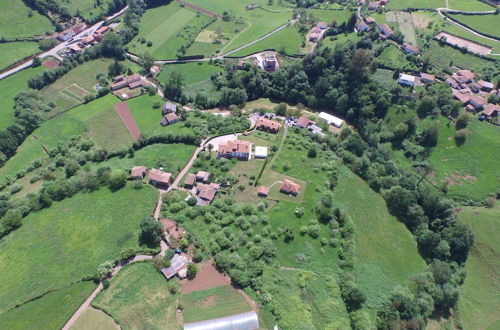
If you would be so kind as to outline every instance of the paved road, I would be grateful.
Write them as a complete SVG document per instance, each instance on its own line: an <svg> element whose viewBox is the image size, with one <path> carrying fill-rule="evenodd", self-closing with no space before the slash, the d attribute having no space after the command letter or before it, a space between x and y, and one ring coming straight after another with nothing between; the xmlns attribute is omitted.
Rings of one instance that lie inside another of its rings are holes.
<svg viewBox="0 0 500 330"><path fill-rule="evenodd" d="M72 44L78 41L85 36L89 35L94 34L96 30L100 28L104 23L109 21L124 13L128 9L128 5L126 7L111 16L107 17L106 19L95 24L74 37L71 42L69 41L63 42L51 49L37 56L39 58L43 58L51 56L56 58L62 61L62 59L57 53ZM29 60L1 74L0 75L0 80L27 68L31 66L34 60Z"/></svg>

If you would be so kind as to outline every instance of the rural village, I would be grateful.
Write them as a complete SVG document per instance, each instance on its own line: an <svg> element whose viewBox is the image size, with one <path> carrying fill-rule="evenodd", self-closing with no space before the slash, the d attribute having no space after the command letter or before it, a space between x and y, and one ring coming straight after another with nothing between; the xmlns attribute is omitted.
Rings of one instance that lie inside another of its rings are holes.
<svg viewBox="0 0 500 330"><path fill-rule="evenodd" d="M5 8L0 20L0 329L112 330L117 329L227 329L231 330L280 329L496 329L500 324L500 268L498 236L500 205L500 0L0 0Z"/></svg>

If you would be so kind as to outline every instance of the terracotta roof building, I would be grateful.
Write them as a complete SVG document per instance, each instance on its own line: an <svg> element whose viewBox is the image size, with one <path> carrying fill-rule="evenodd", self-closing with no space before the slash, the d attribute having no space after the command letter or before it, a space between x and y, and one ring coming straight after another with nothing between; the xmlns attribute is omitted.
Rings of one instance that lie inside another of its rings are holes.
<svg viewBox="0 0 500 330"><path fill-rule="evenodd" d="M416 47L416 46L406 43L404 43L402 47L402 49L405 53L409 54L418 55L420 52L419 48Z"/></svg>
<svg viewBox="0 0 500 330"><path fill-rule="evenodd" d="M425 73L421 73L420 78L421 76L421 81L423 81L425 83L430 83L435 81L435 76L431 74Z"/></svg>
<svg viewBox="0 0 500 330"><path fill-rule="evenodd" d="M151 184L160 187L168 187L170 184L172 174L170 173L164 172L160 170L156 169L151 169L148 174L149 182Z"/></svg>
<svg viewBox="0 0 500 330"><path fill-rule="evenodd" d="M109 26L104 26L100 27L99 29L97 29L95 33L98 34L103 34L107 32L108 32L109 28Z"/></svg>
<svg viewBox="0 0 500 330"><path fill-rule="evenodd" d="M379 24L378 26L380 30L380 31L384 36L389 37L393 35L394 33L392 29L386 24L382 23L384 24Z"/></svg>
<svg viewBox="0 0 500 330"><path fill-rule="evenodd" d="M215 197L218 190L216 187L210 185L199 183L196 188L197 190L198 201L197 199L197 205L202 206L210 205L213 200Z"/></svg>
<svg viewBox="0 0 500 330"><path fill-rule="evenodd" d="M366 31L370 28L369 27L364 21L358 21L355 26L358 32L361 31Z"/></svg>
<svg viewBox="0 0 500 330"><path fill-rule="evenodd" d="M265 197L267 197L269 194L269 189L265 186L261 186L260 188L259 186L258 192L258 196Z"/></svg>
<svg viewBox="0 0 500 330"><path fill-rule="evenodd" d="M478 110L482 108L486 103L486 101L481 97L477 95L473 94L471 94L469 102L469 104L473 106L475 110Z"/></svg>
<svg viewBox="0 0 500 330"><path fill-rule="evenodd" d="M130 179L136 180L138 179L142 179L145 177L147 170L147 168L143 166L134 166L131 171L130 174Z"/></svg>
<svg viewBox="0 0 500 330"><path fill-rule="evenodd" d="M477 82L481 90L487 92L491 92L493 89L494 88L494 84L493 83L482 80L480 80Z"/></svg>
<svg viewBox="0 0 500 330"><path fill-rule="evenodd" d="M209 179L210 175L211 174L205 171L199 171L196 175L196 181L207 182Z"/></svg>
<svg viewBox="0 0 500 330"><path fill-rule="evenodd" d="M170 238L174 239L178 241L178 240L182 239L186 231L175 222L170 219L165 218L159 220L162 225L164 233L167 239Z"/></svg>
<svg viewBox="0 0 500 330"><path fill-rule="evenodd" d="M457 90L453 89L452 92L455 98L460 101L465 105L466 104L470 101L471 95L471 93L467 90Z"/></svg>
<svg viewBox="0 0 500 330"><path fill-rule="evenodd" d="M300 192L300 185L290 180L286 179L284 179L282 185L280 189L280 191L287 194L296 195Z"/></svg>
<svg viewBox="0 0 500 330"><path fill-rule="evenodd" d="M366 23L370 25L376 23L375 19L371 17L366 17L365 20Z"/></svg>
<svg viewBox="0 0 500 330"><path fill-rule="evenodd" d="M179 121L179 117L174 113L169 113L165 115L160 122L161 125L163 126L167 126L175 123Z"/></svg>
<svg viewBox="0 0 500 330"><path fill-rule="evenodd" d="M322 21L321 21L317 23L317 27L323 30L326 29L327 29L328 25L326 22Z"/></svg>
<svg viewBox="0 0 500 330"><path fill-rule="evenodd" d="M196 181L196 175L193 173L189 173L186 178L184 185L186 189L192 189Z"/></svg>
<svg viewBox="0 0 500 330"><path fill-rule="evenodd" d="M310 120L306 117L303 116L299 118L297 122L297 126L300 128L306 128L310 125L314 124L314 122Z"/></svg>
<svg viewBox="0 0 500 330"><path fill-rule="evenodd" d="M500 113L500 106L493 104L487 104L484 111L483 110L482 115L484 115L491 118L491 117L498 116Z"/></svg>
<svg viewBox="0 0 500 330"><path fill-rule="evenodd" d="M261 117L257 120L256 127L259 131L260 130L275 134L278 133L279 129L280 129L281 125L279 122L262 117Z"/></svg>
<svg viewBox="0 0 500 330"><path fill-rule="evenodd" d="M235 158L248 160L250 156L251 147L251 143L249 141L237 140L229 141L222 143L218 144L218 150L217 157Z"/></svg>

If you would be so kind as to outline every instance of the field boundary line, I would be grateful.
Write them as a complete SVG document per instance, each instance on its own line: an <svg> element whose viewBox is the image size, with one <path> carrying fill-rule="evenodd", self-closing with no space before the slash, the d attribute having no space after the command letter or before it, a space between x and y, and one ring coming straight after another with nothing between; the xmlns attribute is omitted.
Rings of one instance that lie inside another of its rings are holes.
<svg viewBox="0 0 500 330"><path fill-rule="evenodd" d="M224 51L240 36L250 28L252 27L252 23L250 21L246 21L246 23L248 23L247 27L234 36L231 41L224 46L220 51L220 54L224 54Z"/></svg>

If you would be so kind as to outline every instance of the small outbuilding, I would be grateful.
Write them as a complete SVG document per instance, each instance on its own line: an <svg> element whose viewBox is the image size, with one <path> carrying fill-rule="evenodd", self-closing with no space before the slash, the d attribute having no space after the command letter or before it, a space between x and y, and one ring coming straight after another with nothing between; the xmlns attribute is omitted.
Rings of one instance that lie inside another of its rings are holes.
<svg viewBox="0 0 500 330"><path fill-rule="evenodd" d="M258 196L263 197L267 197L269 194L269 188L265 186L261 186L260 188L259 186L258 192Z"/></svg>
<svg viewBox="0 0 500 330"><path fill-rule="evenodd" d="M199 171L196 175L196 181L204 182L204 183L208 182L210 175L211 174L205 171Z"/></svg>
<svg viewBox="0 0 500 330"><path fill-rule="evenodd" d="M330 125L332 125L339 128L342 126L343 122L343 120L337 117L332 115L325 112L321 112L319 115L319 117L325 120Z"/></svg>
<svg viewBox="0 0 500 330"><path fill-rule="evenodd" d="M172 278L173 277L183 269L188 267L189 261L186 257L179 254L175 254L171 260L171 266L167 268L163 268L162 271L163 275L168 279Z"/></svg>
<svg viewBox="0 0 500 330"><path fill-rule="evenodd" d="M284 179L281 187L280 190L283 193L293 195L295 196L299 194L300 190L300 185L290 180L286 179Z"/></svg>
<svg viewBox="0 0 500 330"><path fill-rule="evenodd" d="M158 169L157 169L152 168L148 174L149 179L149 183L155 186L160 187L167 188L170 184L172 174L170 173L164 172Z"/></svg>
<svg viewBox="0 0 500 330"><path fill-rule="evenodd" d="M130 172L130 177L128 177L132 180L143 180L147 172L147 168L143 166L134 166Z"/></svg>
<svg viewBox="0 0 500 330"><path fill-rule="evenodd" d="M268 154L268 148L266 147L260 146L256 146L255 149L255 158L263 159L267 158Z"/></svg>
<svg viewBox="0 0 500 330"><path fill-rule="evenodd" d="M184 185L185 188L187 189L191 189L193 188L196 181L196 175L193 173L189 173L186 178Z"/></svg>

